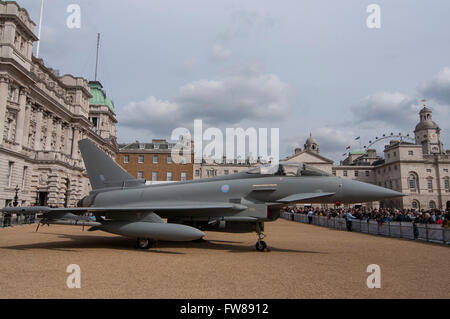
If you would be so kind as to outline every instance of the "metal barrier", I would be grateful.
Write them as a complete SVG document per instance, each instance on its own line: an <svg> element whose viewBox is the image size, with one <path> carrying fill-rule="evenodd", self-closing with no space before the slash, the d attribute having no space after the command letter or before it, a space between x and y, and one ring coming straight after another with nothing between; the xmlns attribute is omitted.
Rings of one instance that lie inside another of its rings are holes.
<svg viewBox="0 0 450 319"><path fill-rule="evenodd" d="M352 231L365 233L375 235L390 237L410 239L416 239L431 242L445 244L450 244L450 228L442 227L442 225L432 224L415 224L411 222L385 222L380 224L376 221L372 220L363 220L353 219L352 224ZM314 215L311 224L341 230L347 230L346 219L339 217L331 217ZM309 223L308 216L304 214L281 212L280 217L289 220L304 223Z"/></svg>

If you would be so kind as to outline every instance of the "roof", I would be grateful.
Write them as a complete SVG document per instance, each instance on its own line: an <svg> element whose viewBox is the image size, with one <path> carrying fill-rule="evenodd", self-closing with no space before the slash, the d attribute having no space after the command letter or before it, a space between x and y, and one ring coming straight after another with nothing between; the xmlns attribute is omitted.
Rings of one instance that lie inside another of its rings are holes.
<svg viewBox="0 0 450 319"><path fill-rule="evenodd" d="M365 152L359 151L361 152L356 151L354 152L350 152L350 155L364 155L367 153Z"/></svg>
<svg viewBox="0 0 450 319"><path fill-rule="evenodd" d="M103 89L103 87L99 81L89 81L90 92L92 96L90 100L90 105L105 105L109 107L111 111L115 112L115 109L113 101L106 96L106 92Z"/></svg>
<svg viewBox="0 0 450 319"><path fill-rule="evenodd" d="M431 109L430 109L425 106L421 109L420 114L422 113L426 113L430 112L431 113L432 112Z"/></svg>
<svg viewBox="0 0 450 319"><path fill-rule="evenodd" d="M416 131L427 129L437 129L439 128L437 124L434 121L430 120L425 120L420 122L416 125L415 130Z"/></svg>
<svg viewBox="0 0 450 319"><path fill-rule="evenodd" d="M313 137L312 136L311 132L309 138L308 137L305 143L305 145L307 145L318 144L317 140Z"/></svg>

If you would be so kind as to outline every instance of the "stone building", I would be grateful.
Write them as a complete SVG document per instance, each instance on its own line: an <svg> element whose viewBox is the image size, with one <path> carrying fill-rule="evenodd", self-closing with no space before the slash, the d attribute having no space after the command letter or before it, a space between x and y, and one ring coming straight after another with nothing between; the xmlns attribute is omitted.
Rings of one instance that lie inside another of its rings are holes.
<svg viewBox="0 0 450 319"><path fill-rule="evenodd" d="M178 181L193 180L193 155L192 148L190 154L179 153L180 157L179 159L172 158L172 150L176 143L169 143L164 139L153 139L151 143L140 143L137 141L134 143L119 145L119 151L116 157L116 162L134 177L140 179L146 179L148 183L154 183Z"/></svg>
<svg viewBox="0 0 450 319"><path fill-rule="evenodd" d="M77 142L83 138L90 138L109 155L114 157L117 150L114 109L108 105L95 104L90 108L90 99L95 99L99 82L88 83L86 79L68 74L59 77L58 72L45 65L42 59L35 58L32 53L33 43L37 38L34 32L35 25L26 11L15 2L2 2L0 4L0 177L0 205L9 205L13 200L17 185L20 205L29 205L37 202L42 205L60 206L74 206L89 190L89 183L84 173L84 166ZM97 124L91 123L90 119L97 118Z"/></svg>
<svg viewBox="0 0 450 319"><path fill-rule="evenodd" d="M435 208L450 209L450 150L444 150L443 144L440 138L440 128L432 119L432 111L425 106L419 113L419 122L414 129L415 143L406 142L402 140L391 140L384 148L384 158L377 155L375 149L370 149L365 152L352 152L338 165L333 165L333 161L321 156L317 141L310 136L305 144L305 150L296 149L294 155L285 159L289 162L304 162L339 177L352 179L374 184L401 192L408 196L387 201L367 203L359 203L371 207L387 207L425 209Z"/></svg>

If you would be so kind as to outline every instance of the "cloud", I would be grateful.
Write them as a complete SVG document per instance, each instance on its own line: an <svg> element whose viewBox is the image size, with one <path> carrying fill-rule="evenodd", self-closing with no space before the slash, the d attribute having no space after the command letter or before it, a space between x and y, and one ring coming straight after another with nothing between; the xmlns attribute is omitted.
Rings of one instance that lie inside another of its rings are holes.
<svg viewBox="0 0 450 319"><path fill-rule="evenodd" d="M417 111L419 108L417 98L398 92L377 92L362 99L350 108L355 118L356 122L361 122L365 124L370 123L385 123L402 129L406 128L410 128L412 124L416 122L417 118Z"/></svg>
<svg viewBox="0 0 450 319"><path fill-rule="evenodd" d="M253 33L258 32L262 33L268 30L273 28L275 24L275 20L271 17L266 14L265 17L258 12L250 10L240 9L233 9L231 13L231 22L225 31L219 33L217 38L223 41L227 42L237 38L246 37Z"/></svg>
<svg viewBox="0 0 450 319"><path fill-rule="evenodd" d="M167 135L176 127L190 127L195 119L202 119L205 125L219 127L224 125L233 126L248 120L271 120L284 118L290 113L290 98L291 90L289 85L280 80L278 76L271 74L263 74L256 76L230 76L215 80L200 80L191 82L181 87L174 101L164 101L152 96L142 101L129 103L121 109L118 115L119 125L137 129L146 129L154 134Z"/></svg>
<svg viewBox="0 0 450 319"><path fill-rule="evenodd" d="M418 90L428 99L432 99L438 102L443 104L450 105L450 67L446 67L438 73L433 79L420 85Z"/></svg>
<svg viewBox="0 0 450 319"><path fill-rule="evenodd" d="M232 51L228 48L224 46L219 44L215 44L212 48L212 55L213 59L218 60L228 59L232 55Z"/></svg>
<svg viewBox="0 0 450 319"><path fill-rule="evenodd" d="M142 101L128 103L118 114L120 126L128 127L130 129L145 130L151 132L165 132L167 127L175 127L178 125L180 109L178 104L167 101L160 100L153 96L151 96Z"/></svg>

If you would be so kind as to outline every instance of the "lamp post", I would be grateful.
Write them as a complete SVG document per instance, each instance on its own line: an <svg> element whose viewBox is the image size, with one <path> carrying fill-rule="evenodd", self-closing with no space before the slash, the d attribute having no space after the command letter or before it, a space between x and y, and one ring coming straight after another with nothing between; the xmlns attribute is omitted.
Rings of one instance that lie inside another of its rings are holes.
<svg viewBox="0 0 450 319"><path fill-rule="evenodd" d="M18 205L18 193L19 189L18 185L16 185L15 190L15 194L13 203L14 207L17 207Z"/></svg>

